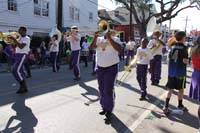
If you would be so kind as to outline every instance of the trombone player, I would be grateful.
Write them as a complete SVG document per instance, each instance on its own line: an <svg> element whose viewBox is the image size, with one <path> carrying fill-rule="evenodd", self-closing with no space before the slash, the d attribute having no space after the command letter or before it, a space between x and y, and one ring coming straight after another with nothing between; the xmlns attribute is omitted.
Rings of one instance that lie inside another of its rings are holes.
<svg viewBox="0 0 200 133"><path fill-rule="evenodd" d="M18 31L21 36L22 37L18 39L20 40L15 39L14 37L10 36L7 38L12 42L14 43L10 44L11 45L15 45L16 47L16 55L15 62L13 68L13 74L15 78L19 83L20 85L19 90L15 93L19 94L26 93L28 91L25 79L25 75L23 71L24 63L25 63L27 59L28 53L30 50L30 39L26 34L27 30L26 27L20 27Z"/></svg>
<svg viewBox="0 0 200 133"><path fill-rule="evenodd" d="M102 109L101 113L100 111L99 114L101 115L105 115L106 117L105 122L106 124L110 124L111 120L110 122L111 115L114 107L114 101L115 97L114 90L114 84L118 71L119 55L118 57L120 50L121 52L121 47L119 38L112 36L108 29L109 24L105 23L101 26L104 27L104 31L108 30L108 31L103 33L100 37L98 33L95 33L93 41L90 46L90 49L96 49L96 59L97 69L96 73L97 73L98 86L100 94L100 102ZM99 26L101 25L99 22Z"/></svg>
<svg viewBox="0 0 200 133"><path fill-rule="evenodd" d="M162 54L162 49L164 48L165 44L160 38L162 34L159 28L160 27L156 27L154 30L153 35L153 39L151 40L150 41L147 47L150 48L154 57L152 63L152 68L151 77L152 85L158 85L161 78L161 70Z"/></svg>

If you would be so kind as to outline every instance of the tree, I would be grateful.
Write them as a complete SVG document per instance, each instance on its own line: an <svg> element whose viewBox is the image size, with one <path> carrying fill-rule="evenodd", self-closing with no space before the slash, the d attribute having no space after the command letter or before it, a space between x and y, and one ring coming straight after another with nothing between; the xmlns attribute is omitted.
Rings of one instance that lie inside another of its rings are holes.
<svg viewBox="0 0 200 133"><path fill-rule="evenodd" d="M190 0L189 4L184 7L180 8L179 8L182 3L186 2L186 0L155 0L154 4L155 3L160 5L160 11L158 12L155 11L155 6L152 2L152 0L133 0L133 4L132 13L135 19L135 20L139 27L141 37L146 37L146 31L147 25L150 20L152 17L156 17L156 20L157 24L158 24L171 19L175 17L182 11L188 8L200 7L200 0ZM126 9L130 10L130 0L115 0L115 2L119 4L119 3L123 5Z"/></svg>

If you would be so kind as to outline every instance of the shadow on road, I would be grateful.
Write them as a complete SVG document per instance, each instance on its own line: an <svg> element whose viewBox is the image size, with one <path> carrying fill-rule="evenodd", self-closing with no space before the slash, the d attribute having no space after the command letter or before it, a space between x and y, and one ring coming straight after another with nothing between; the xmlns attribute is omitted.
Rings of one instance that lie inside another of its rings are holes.
<svg viewBox="0 0 200 133"><path fill-rule="evenodd" d="M17 131L21 133L34 133L34 126L35 128L38 122L37 118L35 116L32 111L29 107L25 105L25 101L26 97L24 96L20 96L12 106L12 108L16 113L16 115L10 117L4 130L0 132L5 133L12 133ZM11 128L12 123L16 120L20 122L16 125L12 127Z"/></svg>
<svg viewBox="0 0 200 133"><path fill-rule="evenodd" d="M79 82L79 86L84 89L86 90L86 92L81 94L82 96L89 100L89 101L84 104L88 106L89 106L89 105L94 103L98 101L99 99L99 92L94 88L85 84L84 82ZM95 99L89 98L91 97L89 96L94 96L98 98Z"/></svg>
<svg viewBox="0 0 200 133"><path fill-rule="evenodd" d="M121 133L125 131L128 131L128 133L132 133L132 131L118 118L114 113L112 116L111 122L111 126L115 129L117 133Z"/></svg>

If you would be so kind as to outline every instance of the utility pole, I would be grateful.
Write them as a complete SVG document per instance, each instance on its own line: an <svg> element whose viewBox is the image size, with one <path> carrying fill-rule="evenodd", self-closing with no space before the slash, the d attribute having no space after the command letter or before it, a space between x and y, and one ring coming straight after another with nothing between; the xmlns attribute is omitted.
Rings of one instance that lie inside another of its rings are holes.
<svg viewBox="0 0 200 133"><path fill-rule="evenodd" d="M129 31L130 29L129 34L129 38L132 38L133 36L132 32L133 32L132 28L133 30L132 19L132 12L133 4L133 0L130 0L130 27Z"/></svg>
<svg viewBox="0 0 200 133"><path fill-rule="evenodd" d="M185 21L185 31L187 34L187 26L189 20L190 22L190 19L188 19L188 15L184 21Z"/></svg>
<svg viewBox="0 0 200 133"><path fill-rule="evenodd" d="M62 26L63 17L63 7L62 9L63 5L63 0L57 0L57 27L61 32L62 28L63 24Z"/></svg>

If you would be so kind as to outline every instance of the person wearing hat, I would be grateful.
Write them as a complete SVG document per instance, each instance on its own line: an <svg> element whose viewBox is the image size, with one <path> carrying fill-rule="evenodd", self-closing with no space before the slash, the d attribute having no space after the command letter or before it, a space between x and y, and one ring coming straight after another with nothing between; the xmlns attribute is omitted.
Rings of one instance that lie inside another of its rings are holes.
<svg viewBox="0 0 200 133"><path fill-rule="evenodd" d="M66 41L70 42L71 49L70 64L70 69L73 69L74 74L75 78L74 79L75 81L79 81L80 79L80 70L79 66L80 52L81 49L80 44L81 37L79 33L78 35L78 27L76 26L72 26L71 29L71 34L69 35L67 35L66 39L65 37Z"/></svg>
<svg viewBox="0 0 200 133"><path fill-rule="evenodd" d="M165 43L161 40L160 39L160 38L162 34L159 29L155 29L153 35L153 39L151 39L147 47L151 49L153 54L154 58L152 62L151 78L152 84L153 85L158 85L161 78L161 68L162 54L162 50L165 45Z"/></svg>

